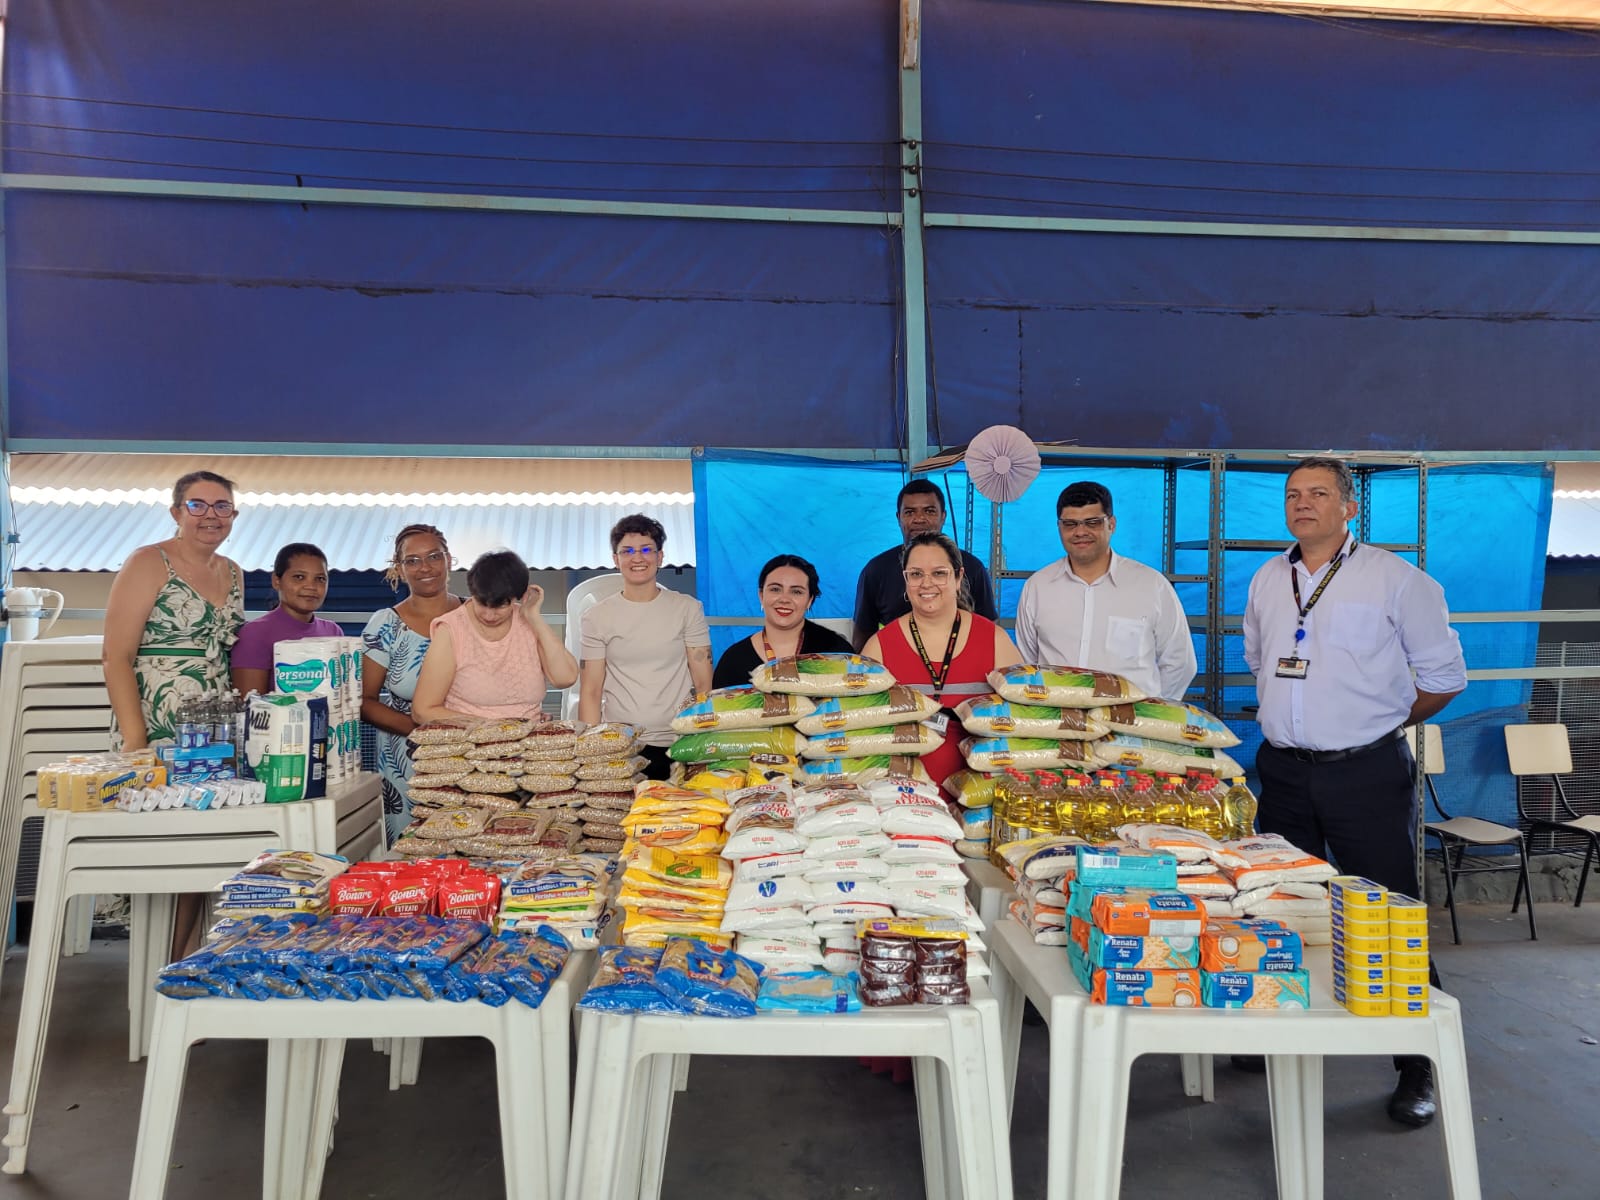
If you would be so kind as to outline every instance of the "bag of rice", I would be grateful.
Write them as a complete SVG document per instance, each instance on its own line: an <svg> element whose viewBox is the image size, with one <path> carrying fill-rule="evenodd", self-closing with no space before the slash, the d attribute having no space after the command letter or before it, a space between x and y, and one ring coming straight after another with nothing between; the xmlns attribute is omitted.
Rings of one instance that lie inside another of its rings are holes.
<svg viewBox="0 0 1600 1200"><path fill-rule="evenodd" d="M971 808L990 807L994 802L995 775L963 768L947 776L942 786L945 793L963 807Z"/></svg>
<svg viewBox="0 0 1600 1200"><path fill-rule="evenodd" d="M714 690L682 709L670 723L675 733L688 734L717 730L749 729L794 723L812 712L814 704L804 696L781 693L766 693L748 686Z"/></svg>
<svg viewBox="0 0 1600 1200"><path fill-rule="evenodd" d="M751 677L752 686L764 692L782 692L810 696L842 696L885 692L897 682L887 668L877 661L857 655L840 653L806 653L766 663L756 668Z"/></svg>
<svg viewBox="0 0 1600 1200"><path fill-rule="evenodd" d="M968 734L986 737L996 736L1078 740L1092 740L1110 732L1110 727L1101 717L1102 709L1066 708L1025 704L1009 700L997 694L965 700L955 711Z"/></svg>
<svg viewBox="0 0 1600 1200"><path fill-rule="evenodd" d="M1238 762L1221 750L1200 746L1184 746L1121 734L1115 734L1095 743L1086 743L1094 752L1098 765L1148 770L1153 772L1182 774L1191 769L1198 769L1227 778L1244 775L1244 771Z"/></svg>
<svg viewBox="0 0 1600 1200"><path fill-rule="evenodd" d="M817 700L814 713L797 720L796 727L808 736L920 721L939 711L939 706L932 698L897 683L885 692L866 695L835 696Z"/></svg>
<svg viewBox="0 0 1600 1200"><path fill-rule="evenodd" d="M842 778L863 782L883 778L890 775L900 775L920 781L932 781L926 770L921 764L918 757L898 755L874 755L854 758L831 758L808 760L802 764L801 777L807 782L821 782Z"/></svg>
<svg viewBox="0 0 1600 1200"><path fill-rule="evenodd" d="M667 751L670 758L677 762L698 763L728 758L748 758L757 752L784 755L803 753L806 741L792 726L774 726L765 728L723 731L719 730L682 736L675 740Z"/></svg>
<svg viewBox="0 0 1600 1200"><path fill-rule="evenodd" d="M1090 768L1108 765L1096 752L1097 742L1070 741L1032 738L967 738L962 741L961 748L969 768L979 772L995 772L1014 767L1028 770L1068 766Z"/></svg>
<svg viewBox="0 0 1600 1200"><path fill-rule="evenodd" d="M1081 668L1019 664L990 672L988 685L1003 698L1027 705L1090 708L1136 701L1146 697L1121 676Z"/></svg>
<svg viewBox="0 0 1600 1200"><path fill-rule="evenodd" d="M749 786L748 774L741 770L718 766L706 766L686 769L680 786L693 791L729 793L742 790Z"/></svg>
<svg viewBox="0 0 1600 1200"><path fill-rule="evenodd" d="M839 733L831 733L811 738L802 749L803 756L809 759L836 757L850 759L882 754L920 756L937 750L943 743L943 736L920 722L879 728L867 728Z"/></svg>
<svg viewBox="0 0 1600 1200"><path fill-rule="evenodd" d="M1157 699L1147 700L1089 710L1089 716L1103 723L1112 731L1164 742L1220 748L1227 748L1238 745L1240 740L1221 720L1197 706Z"/></svg>

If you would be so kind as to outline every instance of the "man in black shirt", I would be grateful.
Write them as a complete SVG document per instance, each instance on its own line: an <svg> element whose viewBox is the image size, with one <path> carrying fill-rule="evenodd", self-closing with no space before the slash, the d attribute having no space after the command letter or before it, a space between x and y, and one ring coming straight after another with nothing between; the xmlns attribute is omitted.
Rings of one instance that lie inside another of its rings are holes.
<svg viewBox="0 0 1600 1200"><path fill-rule="evenodd" d="M926 479L916 479L903 486L897 497L897 514L903 542L870 559L860 574L857 585L852 643L857 651L883 625L910 611L902 573L901 556L903 544L918 533L941 531L945 518L943 495L936 483ZM997 619L996 606L988 574L982 562L966 551L962 551L966 583L970 590L972 611L991 620Z"/></svg>

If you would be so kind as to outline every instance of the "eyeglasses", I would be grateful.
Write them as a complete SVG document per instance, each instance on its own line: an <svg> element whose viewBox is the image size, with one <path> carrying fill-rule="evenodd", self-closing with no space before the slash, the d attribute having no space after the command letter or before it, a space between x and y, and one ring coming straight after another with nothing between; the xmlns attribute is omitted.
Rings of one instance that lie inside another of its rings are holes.
<svg viewBox="0 0 1600 1200"><path fill-rule="evenodd" d="M927 580L938 586L947 586L954 577L954 572L949 568L942 567L925 572L920 569L911 569L903 572L903 576L909 583L920 584Z"/></svg>
<svg viewBox="0 0 1600 1200"><path fill-rule="evenodd" d="M624 546L617 549L616 553L626 558L637 556L643 558L650 558L657 554L657 548L653 546Z"/></svg>
<svg viewBox="0 0 1600 1200"><path fill-rule="evenodd" d="M1064 531L1071 532L1081 527L1091 531L1097 531L1105 527L1108 518L1102 516L1079 520L1069 519L1059 519L1058 524Z"/></svg>
<svg viewBox="0 0 1600 1200"><path fill-rule="evenodd" d="M215 513L218 517L226 519L236 515L235 505L229 500L221 500L210 503L196 498L183 501L183 507L190 515L198 517L203 516L209 511Z"/></svg>
<svg viewBox="0 0 1600 1200"><path fill-rule="evenodd" d="M423 555L407 555L399 561L405 569L414 569L422 565L436 566L446 562L447 556L444 551L436 550Z"/></svg>

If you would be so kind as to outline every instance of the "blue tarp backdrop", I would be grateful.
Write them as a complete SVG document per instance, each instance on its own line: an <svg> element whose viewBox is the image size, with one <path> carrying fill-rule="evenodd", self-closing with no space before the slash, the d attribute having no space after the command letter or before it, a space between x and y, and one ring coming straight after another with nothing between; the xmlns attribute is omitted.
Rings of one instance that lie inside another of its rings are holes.
<svg viewBox="0 0 1600 1200"><path fill-rule="evenodd" d="M1595 229L1600 87L1593 37L1546 28L1303 19L1288 15L1048 0L926 0L922 20L923 172L909 180L898 171L898 6L891 0L531 3L387 1L12 0L6 25L4 170L13 173L899 213L902 185L919 185L931 220L966 214L1578 231ZM33 450L122 439L211 445L280 442L889 449L903 443L900 235L888 226L411 210L9 190L5 197L9 439ZM927 230L931 441L953 445L997 420L1110 445L1547 450L1600 446L1600 411L1588 398L1600 365L1600 246L1347 241L932 227Z"/></svg>

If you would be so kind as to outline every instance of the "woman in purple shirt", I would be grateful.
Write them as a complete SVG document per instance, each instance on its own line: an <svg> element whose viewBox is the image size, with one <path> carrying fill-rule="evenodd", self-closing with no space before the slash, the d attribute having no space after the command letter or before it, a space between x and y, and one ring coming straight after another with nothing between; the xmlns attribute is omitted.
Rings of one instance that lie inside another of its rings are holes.
<svg viewBox="0 0 1600 1200"><path fill-rule="evenodd" d="M339 624L316 617L316 610L326 598L328 587L326 555L317 547L307 543L292 543L277 551L271 581L278 596L278 605L265 615L244 624L231 654L232 684L242 694L254 691L265 694L274 691L273 650L275 643L306 638L343 636Z"/></svg>

